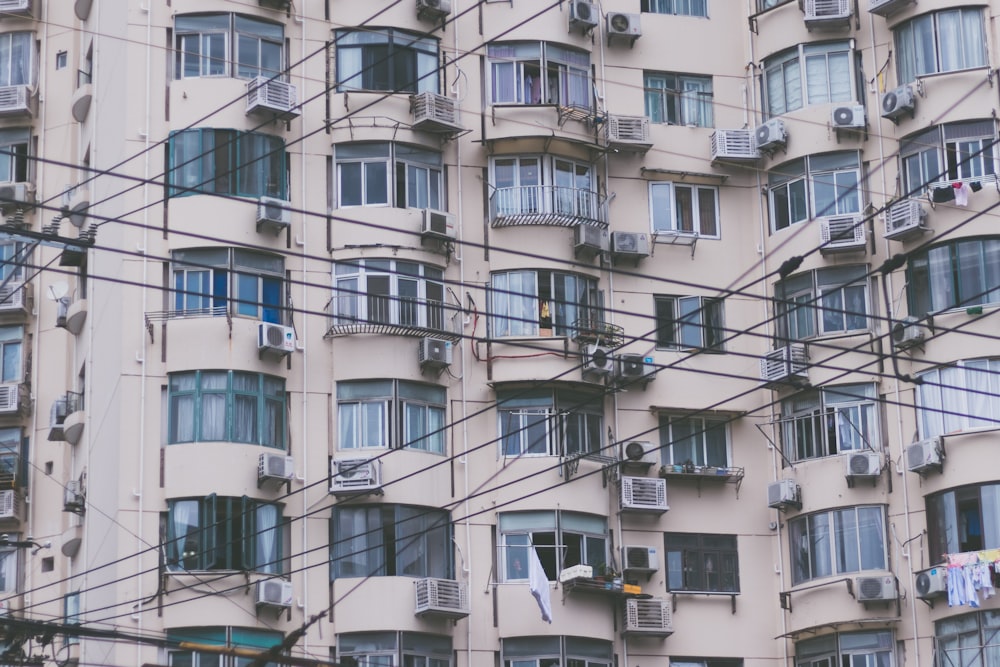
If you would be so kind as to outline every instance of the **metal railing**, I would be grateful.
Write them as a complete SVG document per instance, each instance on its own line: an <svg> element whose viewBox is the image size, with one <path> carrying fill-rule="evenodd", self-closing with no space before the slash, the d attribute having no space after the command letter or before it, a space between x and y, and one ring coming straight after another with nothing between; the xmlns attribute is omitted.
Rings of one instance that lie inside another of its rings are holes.
<svg viewBox="0 0 1000 667"><path fill-rule="evenodd" d="M606 226L607 217L605 213L606 199L594 191L577 188L549 185L526 186L495 188L490 198L490 219L493 227L525 225L575 226L579 224L588 224Z"/></svg>

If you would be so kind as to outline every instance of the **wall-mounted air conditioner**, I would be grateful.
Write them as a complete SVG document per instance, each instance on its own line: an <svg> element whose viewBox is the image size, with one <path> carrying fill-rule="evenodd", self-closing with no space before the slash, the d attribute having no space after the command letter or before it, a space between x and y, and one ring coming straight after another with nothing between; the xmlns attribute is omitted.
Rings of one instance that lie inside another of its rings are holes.
<svg viewBox="0 0 1000 667"><path fill-rule="evenodd" d="M418 344L418 360L421 370L428 368L438 370L446 368L452 363L452 352L453 344L448 340L431 337L421 338Z"/></svg>
<svg viewBox="0 0 1000 667"><path fill-rule="evenodd" d="M772 152L778 148L786 146L788 137L786 127L782 119L771 119L756 128L754 132L755 141L755 145L758 151Z"/></svg>
<svg viewBox="0 0 1000 667"><path fill-rule="evenodd" d="M820 253L847 252L865 251L866 246L865 223L861 215L826 216L819 219L820 227Z"/></svg>
<svg viewBox="0 0 1000 667"><path fill-rule="evenodd" d="M291 219L290 202L272 197L260 197L257 204L256 227L258 232L265 230L272 232L276 235L290 226Z"/></svg>
<svg viewBox="0 0 1000 667"><path fill-rule="evenodd" d="M673 633L672 618L672 604L670 600L654 598L644 599L629 598L625 600L623 630L625 634L663 637L667 637Z"/></svg>
<svg viewBox="0 0 1000 667"><path fill-rule="evenodd" d="M452 619L460 619L468 616L470 612L468 589L465 584L454 580L435 578L424 578L415 580L415 616L431 616Z"/></svg>
<svg viewBox="0 0 1000 667"><path fill-rule="evenodd" d="M18 520L22 517L23 501L19 490L15 489L0 490L0 520Z"/></svg>
<svg viewBox="0 0 1000 667"><path fill-rule="evenodd" d="M84 512L86 501L84 484L82 480L72 480L67 482L64 488L64 511L80 514Z"/></svg>
<svg viewBox="0 0 1000 667"><path fill-rule="evenodd" d="M11 18L33 17L36 4L39 0L0 0L0 20Z"/></svg>
<svg viewBox="0 0 1000 667"><path fill-rule="evenodd" d="M941 471L944 457L943 440L940 436L916 442L906 447L905 454L908 470L923 475L932 470Z"/></svg>
<svg viewBox="0 0 1000 667"><path fill-rule="evenodd" d="M640 15L636 14L616 12L608 12L606 15L606 32L608 39L608 44L611 45L617 39L627 40L631 46L642 34L640 22Z"/></svg>
<svg viewBox="0 0 1000 667"><path fill-rule="evenodd" d="M259 76L247 82L246 114L254 114L291 119L300 115L297 106L297 89L294 84L264 76Z"/></svg>
<svg viewBox="0 0 1000 667"><path fill-rule="evenodd" d="M291 608L293 601L293 587L291 582L278 579L268 579L256 582L256 605L258 608L263 607L275 609L287 609Z"/></svg>
<svg viewBox="0 0 1000 667"><path fill-rule="evenodd" d="M666 494L666 480L661 478L652 478L628 476L622 476L620 482L621 488L620 509L624 511L663 513L669 510Z"/></svg>
<svg viewBox="0 0 1000 667"><path fill-rule="evenodd" d="M427 91L410 96L410 103L413 129L436 133L451 133L461 129L458 118L459 108L455 99L444 95Z"/></svg>
<svg viewBox="0 0 1000 667"><path fill-rule="evenodd" d="M33 184L28 182L4 182L0 184L0 212L7 214L18 209L23 209L34 205L36 201L35 194L35 188Z"/></svg>
<svg viewBox="0 0 1000 667"><path fill-rule="evenodd" d="M853 0L805 0L803 8L805 14L804 19L807 29L820 28L837 28L849 26L853 15Z"/></svg>
<svg viewBox="0 0 1000 667"><path fill-rule="evenodd" d="M630 232L616 231L611 234L611 252L613 257L618 258L631 258L638 259L648 257L650 253L650 249L649 238L647 234Z"/></svg>
<svg viewBox="0 0 1000 667"><path fill-rule="evenodd" d="M756 146L754 132L749 129L717 129L711 135L711 160L716 160L741 162L758 160L761 156Z"/></svg>
<svg viewBox="0 0 1000 667"><path fill-rule="evenodd" d="M418 17L422 19L428 19L435 20L442 19L451 13L452 8L451 4L451 0L416 0L416 6Z"/></svg>
<svg viewBox="0 0 1000 667"><path fill-rule="evenodd" d="M589 344L582 348L582 370L584 377L591 378L608 376L612 372L614 364L614 360L610 349L604 346L593 344Z"/></svg>
<svg viewBox="0 0 1000 667"><path fill-rule="evenodd" d="M4 383L0 385L0 415L15 415L25 411L30 399L26 385L16 382Z"/></svg>
<svg viewBox="0 0 1000 667"><path fill-rule="evenodd" d="M259 455L258 468L258 488L266 486L273 488L280 487L294 478L295 471L293 457L277 453L263 453Z"/></svg>
<svg viewBox="0 0 1000 667"><path fill-rule="evenodd" d="M576 258L584 258L591 259L600 253L607 252L610 248L610 236L606 227L586 224L579 224L574 227L574 253Z"/></svg>
<svg viewBox="0 0 1000 667"><path fill-rule="evenodd" d="M31 87L27 85L11 85L9 86L0 86L0 116L12 116L16 117L27 116L33 116L35 113L35 96Z"/></svg>
<svg viewBox="0 0 1000 667"><path fill-rule="evenodd" d="M939 566L916 573L915 583L916 595L919 599L929 600L947 595L947 567Z"/></svg>
<svg viewBox="0 0 1000 667"><path fill-rule="evenodd" d="M603 124L605 140L608 148L614 151L624 150L641 151L648 150L652 145L650 138L650 119L645 116L631 116L609 115Z"/></svg>
<svg viewBox="0 0 1000 667"><path fill-rule="evenodd" d="M0 313L10 313L15 312L23 314L29 314L32 301L33 287L31 283L24 283L16 281L12 281L6 285L0 287Z"/></svg>
<svg viewBox="0 0 1000 667"><path fill-rule="evenodd" d="M615 371L615 380L623 387L637 385L643 387L655 378L657 369L652 356L630 353L618 355Z"/></svg>
<svg viewBox="0 0 1000 667"><path fill-rule="evenodd" d="M850 452L844 456L845 466L845 474L848 479L871 478L878 477L881 472L881 459L879 453L874 451L862 451L858 452Z"/></svg>
<svg viewBox="0 0 1000 667"><path fill-rule="evenodd" d="M788 384L799 385L808 383L808 360L805 345L800 343L793 343L767 353L760 361L761 380L768 384L784 383Z"/></svg>
<svg viewBox="0 0 1000 667"><path fill-rule="evenodd" d="M631 546L627 545L622 547L622 567L624 571L634 573L651 573L659 570L659 562L657 549L654 547L638 546Z"/></svg>
<svg viewBox="0 0 1000 667"><path fill-rule="evenodd" d="M915 0L870 0L869 9L871 13L885 17L899 10L907 4L915 2Z"/></svg>
<svg viewBox="0 0 1000 667"><path fill-rule="evenodd" d="M892 338L893 344L897 349L904 350L914 347L923 345L923 344L929 333L928 329L920 323L921 319L911 316L909 316L892 324Z"/></svg>
<svg viewBox="0 0 1000 667"><path fill-rule="evenodd" d="M908 84L899 87L892 91L887 92L882 96L881 103L881 113L882 117L896 121L903 115L908 114L913 115L915 111L915 97L911 86Z"/></svg>
<svg viewBox="0 0 1000 667"><path fill-rule="evenodd" d="M637 440L628 442L624 447L623 456L623 463L628 464L649 466L658 462L660 457L660 449L658 445L649 441L640 441Z"/></svg>
<svg viewBox="0 0 1000 667"><path fill-rule="evenodd" d="M589 32L599 25L600 12L596 4L585 0L571 0L569 10L569 25L570 29L578 28L585 32Z"/></svg>
<svg viewBox="0 0 1000 667"><path fill-rule="evenodd" d="M294 330L290 327L261 321L258 325L258 352L286 356L295 350L295 337Z"/></svg>
<svg viewBox="0 0 1000 667"><path fill-rule="evenodd" d="M893 203L885 213L885 238L893 240L904 241L917 237L928 231L924 225L925 211L917 199L905 199Z"/></svg>
<svg viewBox="0 0 1000 667"><path fill-rule="evenodd" d="M434 239L446 241L450 241L456 239L455 220L454 216L446 212L430 209L421 209L422 220L421 229L421 239Z"/></svg>
<svg viewBox="0 0 1000 667"><path fill-rule="evenodd" d="M897 600L897 593L894 575L883 575L881 576L866 576L856 577L854 581L855 587L856 598L858 602L886 601Z"/></svg>
<svg viewBox="0 0 1000 667"><path fill-rule="evenodd" d="M356 458L354 459L331 459L331 477L330 492L334 495L346 495L372 493L381 491L382 482L381 475L381 460Z"/></svg>
<svg viewBox="0 0 1000 667"><path fill-rule="evenodd" d="M797 509L801 509L802 504L801 499L801 489L799 485L795 480L789 479L782 479L769 484L767 489L768 507L775 509L786 509L790 507Z"/></svg>
<svg viewBox="0 0 1000 667"><path fill-rule="evenodd" d="M831 123L834 128L841 129L856 129L866 127L865 108L861 105L848 105L842 106L834 107L831 113Z"/></svg>

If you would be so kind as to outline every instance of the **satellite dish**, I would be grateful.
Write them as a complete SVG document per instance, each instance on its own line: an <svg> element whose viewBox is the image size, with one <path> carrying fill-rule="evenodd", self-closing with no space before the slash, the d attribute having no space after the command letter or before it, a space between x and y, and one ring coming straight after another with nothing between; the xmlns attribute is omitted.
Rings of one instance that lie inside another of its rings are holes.
<svg viewBox="0 0 1000 667"><path fill-rule="evenodd" d="M48 298L53 301L59 301L69 293L69 285L63 281L50 284L48 290L49 291Z"/></svg>

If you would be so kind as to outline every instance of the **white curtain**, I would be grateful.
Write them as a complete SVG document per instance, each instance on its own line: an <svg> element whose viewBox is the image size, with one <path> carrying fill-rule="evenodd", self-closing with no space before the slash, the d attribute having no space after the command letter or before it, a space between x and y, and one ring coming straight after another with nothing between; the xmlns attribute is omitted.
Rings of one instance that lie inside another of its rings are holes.
<svg viewBox="0 0 1000 667"><path fill-rule="evenodd" d="M200 377L201 401L201 440L208 441L226 440L226 408L227 372L203 372Z"/></svg>
<svg viewBox="0 0 1000 667"><path fill-rule="evenodd" d="M278 508L274 505L261 505L256 508L256 526L257 530L256 543L256 562L254 566L257 571L275 574L280 572L280 567L278 545Z"/></svg>
<svg viewBox="0 0 1000 667"><path fill-rule="evenodd" d="M196 555L202 551L198 538L199 527L198 522L198 501L191 500L175 501L171 506L170 510L175 540L172 547L173 552L172 559L182 568L187 569L191 566L196 569L198 565ZM187 559L183 559L186 553L192 555Z"/></svg>
<svg viewBox="0 0 1000 667"><path fill-rule="evenodd" d="M9 593L14 593L17 589L17 550L0 551L0 592Z"/></svg>

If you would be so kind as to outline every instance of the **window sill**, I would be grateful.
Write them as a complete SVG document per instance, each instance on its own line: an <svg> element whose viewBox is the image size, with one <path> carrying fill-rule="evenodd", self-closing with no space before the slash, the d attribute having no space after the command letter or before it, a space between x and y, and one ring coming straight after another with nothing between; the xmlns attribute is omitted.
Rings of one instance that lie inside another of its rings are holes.
<svg viewBox="0 0 1000 667"><path fill-rule="evenodd" d="M919 86L924 80L944 77L954 74L958 74L974 72L984 72L989 78L992 74L992 68L986 65L961 69L934 72L916 75L914 80ZM905 82L909 84L914 82ZM904 83L899 85L906 85Z"/></svg>

